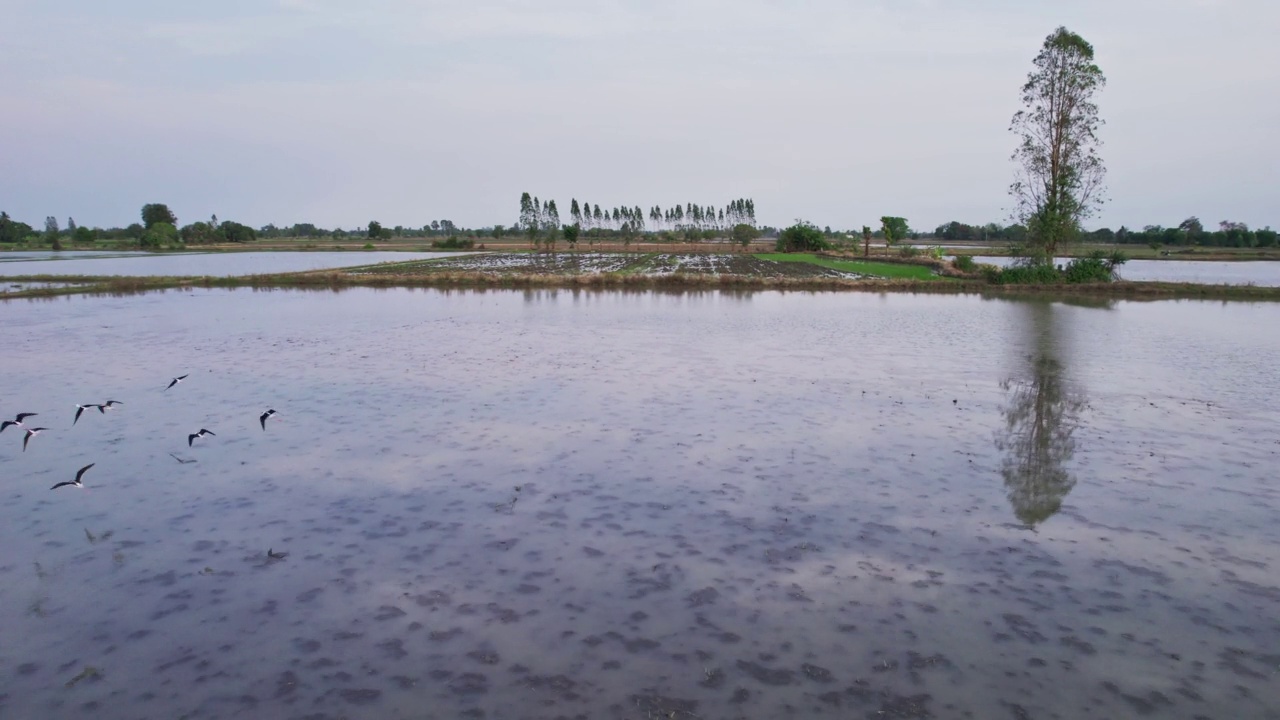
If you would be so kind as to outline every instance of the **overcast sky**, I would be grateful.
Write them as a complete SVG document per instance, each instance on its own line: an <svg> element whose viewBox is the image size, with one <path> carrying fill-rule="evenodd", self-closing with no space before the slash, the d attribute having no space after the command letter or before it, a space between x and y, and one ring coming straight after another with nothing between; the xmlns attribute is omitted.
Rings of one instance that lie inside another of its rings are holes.
<svg viewBox="0 0 1280 720"><path fill-rule="evenodd" d="M567 207L573 197L603 206L715 204L750 196L762 223L784 226L799 218L841 229L875 223L880 215L904 215L917 230L955 219L976 224L1007 219L1014 139L1007 129L1023 82L1046 35L1062 24L1091 41L1109 84L1099 97L1110 201L1090 226L1175 225L1187 216L1280 227L1280 2L1270 0L975 0L477 0L461 1L223 0L196 3L167 0L0 0L0 209L38 227L48 215L101 227L134 223L144 202L167 202L183 224L214 215L256 226L305 222L349 228L368 224L419 226L438 218L473 227L514 222L522 190Z"/></svg>

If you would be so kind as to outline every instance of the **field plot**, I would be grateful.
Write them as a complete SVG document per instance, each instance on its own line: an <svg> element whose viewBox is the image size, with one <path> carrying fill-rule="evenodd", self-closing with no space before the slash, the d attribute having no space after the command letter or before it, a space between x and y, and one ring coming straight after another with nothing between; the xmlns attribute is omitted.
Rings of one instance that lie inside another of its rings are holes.
<svg viewBox="0 0 1280 720"><path fill-rule="evenodd" d="M636 254L586 253L535 254L530 253L493 253L450 258L441 260L388 264L354 269L350 272L362 274L415 274L439 272L474 272L508 274L572 275L613 273L657 276L678 274L754 277L859 279L873 275L804 261L794 262L779 262L754 255L738 254L687 254L659 253Z"/></svg>

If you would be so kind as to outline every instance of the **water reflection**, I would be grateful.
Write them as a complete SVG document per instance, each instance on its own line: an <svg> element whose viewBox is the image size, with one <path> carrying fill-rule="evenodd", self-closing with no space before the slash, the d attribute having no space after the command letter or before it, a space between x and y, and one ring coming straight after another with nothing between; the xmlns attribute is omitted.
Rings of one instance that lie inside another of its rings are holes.
<svg viewBox="0 0 1280 720"><path fill-rule="evenodd" d="M1067 378L1062 360L1067 354L1055 321L1055 307L1048 302L1026 302L1021 305L1025 308L1024 327L1029 336L1026 346L1029 350L1020 369L1000 384L1006 393L1006 403L1002 408L1005 424L996 435L996 446L1002 452L1001 471L1008 498L1018 519L1032 528L1058 512L1063 500L1076 484L1076 478L1067 466L1077 447L1074 436L1085 401L1083 392Z"/></svg>

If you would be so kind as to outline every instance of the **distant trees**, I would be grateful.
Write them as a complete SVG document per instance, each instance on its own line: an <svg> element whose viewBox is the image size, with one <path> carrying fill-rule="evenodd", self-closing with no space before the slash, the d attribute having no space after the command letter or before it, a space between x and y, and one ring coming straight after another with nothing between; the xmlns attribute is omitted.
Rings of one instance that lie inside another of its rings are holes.
<svg viewBox="0 0 1280 720"><path fill-rule="evenodd" d="M149 249L158 249L177 244L180 236L175 225L169 222L160 221L154 223L144 231L139 241L142 248Z"/></svg>
<svg viewBox="0 0 1280 720"><path fill-rule="evenodd" d="M1024 227L1020 225L1003 226L994 222L983 225L970 225L956 221L952 221L946 224L938 226L932 235L936 238L951 241L974 241L978 242L1001 241L1021 242L1025 239L1026 231Z"/></svg>
<svg viewBox="0 0 1280 720"><path fill-rule="evenodd" d="M752 225L745 223L738 223L733 228L731 232L731 240L735 243L741 245L744 250L750 245L751 241L759 237L759 231Z"/></svg>
<svg viewBox="0 0 1280 720"><path fill-rule="evenodd" d="M881 216L881 231L884 239L887 245L894 245L901 240L907 238L910 234L910 230L905 218L893 216Z"/></svg>
<svg viewBox="0 0 1280 720"><path fill-rule="evenodd" d="M1245 223L1230 221L1219 222L1217 231L1206 231L1197 217L1190 217L1175 227L1164 227L1157 225L1147 225L1140 231L1131 231L1123 227L1113 234L1114 242L1121 244L1139 244L1171 246L1194 246L1244 248L1274 248L1280 244L1277 232L1269 227L1252 231ZM1100 236L1111 231L1104 228L1089 234L1089 239L1101 241Z"/></svg>
<svg viewBox="0 0 1280 720"><path fill-rule="evenodd" d="M779 235L775 245L775 250L779 252L808 252L824 250L828 248L828 244L823 234L817 227L810 223L798 220L795 224L783 230Z"/></svg>
<svg viewBox="0 0 1280 720"><path fill-rule="evenodd" d="M383 227L378 221L369 221L367 228L367 238L376 239L382 237Z"/></svg>
<svg viewBox="0 0 1280 720"><path fill-rule="evenodd" d="M232 242L239 243L256 241L257 237L255 230L248 226L232 221L224 221L218 226L219 232L225 242Z"/></svg>
<svg viewBox="0 0 1280 720"><path fill-rule="evenodd" d="M176 215L171 211L167 205L159 203L145 204L140 211L144 229L149 229L158 223L166 223L172 226L176 227L178 221Z"/></svg>
<svg viewBox="0 0 1280 720"><path fill-rule="evenodd" d="M1051 263L1061 244L1078 238L1081 221L1090 216L1101 205L1105 168L1098 152L1101 142L1095 133L1102 123L1092 95L1105 86L1105 77L1094 61L1094 48L1080 36L1061 26L1045 40L1022 89L1022 109L1013 116L1010 128L1021 140L1011 159L1019 166L1016 177L1009 190L1016 203L1015 218L1028 229L1028 240L1036 260Z"/></svg>
<svg viewBox="0 0 1280 720"><path fill-rule="evenodd" d="M575 223L562 227L562 232L565 240L571 251L576 249L577 244L581 229L579 223Z"/></svg>
<svg viewBox="0 0 1280 720"><path fill-rule="evenodd" d="M618 206L609 208L572 198L569 209L569 223L579 227L579 233L593 239L606 234L619 236L625 241L649 233L679 232L689 240L731 236L737 224L756 228L754 201L747 199L734 200L723 207L690 203L674 206L665 210L656 204L646 211L640 206ZM531 246L537 247L544 236L552 243L559 237L560 217L553 200L543 202L526 192L521 195L520 214L515 226L528 235Z"/></svg>
<svg viewBox="0 0 1280 720"><path fill-rule="evenodd" d="M6 212L0 212L0 243L16 243L25 240L33 231L30 225L12 220Z"/></svg>

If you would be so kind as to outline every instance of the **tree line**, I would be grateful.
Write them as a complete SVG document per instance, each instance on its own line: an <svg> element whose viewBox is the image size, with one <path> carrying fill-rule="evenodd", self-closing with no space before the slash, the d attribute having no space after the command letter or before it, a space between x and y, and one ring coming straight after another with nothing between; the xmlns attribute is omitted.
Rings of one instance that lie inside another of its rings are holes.
<svg viewBox="0 0 1280 720"><path fill-rule="evenodd" d="M756 228L754 200L744 198L733 200L721 207L688 203L663 209L660 205L654 205L646 211L639 206L617 206L610 208L572 198L568 213L568 223L563 223L556 200L542 200L525 191L521 196L519 215L513 227L534 242L543 237L555 240L566 225L574 227L575 231L598 237L609 233L629 238L649 233L684 233L686 239L703 239L729 233L740 224Z"/></svg>
<svg viewBox="0 0 1280 720"><path fill-rule="evenodd" d="M150 203L143 206L140 213L142 222L122 228L101 228L79 225L69 216L65 227L61 227L56 217L50 216L45 219L43 232L38 232L28 224L14 220L5 212L0 212L0 243L25 243L48 241L55 249L61 249L63 240L76 244L89 244L100 241L135 242L142 248L158 248L177 245L180 241L185 244L203 244L233 242L249 242L257 239L257 233L253 228L234 221L218 221L216 214L207 221L198 221L179 228L177 217L167 205L160 203Z"/></svg>
<svg viewBox="0 0 1280 720"><path fill-rule="evenodd" d="M1257 248L1267 248L1280 246L1276 231L1268 227L1252 230L1243 222L1221 221L1216 230L1206 229L1198 218L1192 216L1172 228L1149 224L1140 230L1132 230L1122 225L1117 231L1106 227L1093 230L1080 230L1078 236L1081 241L1100 244L1145 244L1151 246L1191 246ZM1028 229L1020 224L1002 226L997 223L973 225L953 221L937 227L932 236L946 241L1005 242L1018 244L1028 240Z"/></svg>

